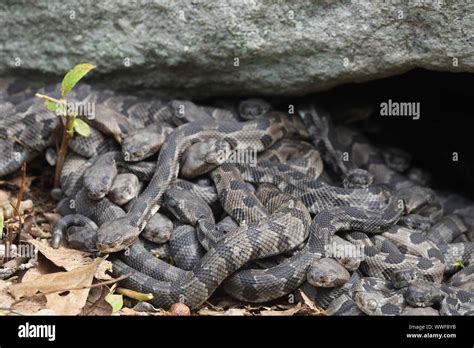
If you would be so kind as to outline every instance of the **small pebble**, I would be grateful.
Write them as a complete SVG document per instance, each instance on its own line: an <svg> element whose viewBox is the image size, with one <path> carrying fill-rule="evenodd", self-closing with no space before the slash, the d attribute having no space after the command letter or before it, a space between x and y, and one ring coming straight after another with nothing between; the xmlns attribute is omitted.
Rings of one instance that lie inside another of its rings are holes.
<svg viewBox="0 0 474 348"><path fill-rule="evenodd" d="M170 308L169 312L174 315L179 316L190 316L191 314L190 308L184 304L182 303L174 303Z"/></svg>

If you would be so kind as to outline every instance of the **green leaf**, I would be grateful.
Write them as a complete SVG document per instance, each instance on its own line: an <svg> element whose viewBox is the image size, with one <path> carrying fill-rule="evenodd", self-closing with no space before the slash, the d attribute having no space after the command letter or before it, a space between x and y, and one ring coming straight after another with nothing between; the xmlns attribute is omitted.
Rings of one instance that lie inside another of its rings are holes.
<svg viewBox="0 0 474 348"><path fill-rule="evenodd" d="M112 313L115 313L122 309L123 305L123 296L121 295L110 293L105 297L105 301L111 305L112 309Z"/></svg>
<svg viewBox="0 0 474 348"><path fill-rule="evenodd" d="M81 79L91 70L95 68L95 66L90 64L78 64L66 74L62 82L61 87L61 97L64 98L72 89L77 83Z"/></svg>
<svg viewBox="0 0 474 348"><path fill-rule="evenodd" d="M75 118L73 122L73 128L76 132L82 136L87 137L90 135L91 131L89 125L82 120L78 118Z"/></svg>
<svg viewBox="0 0 474 348"><path fill-rule="evenodd" d="M56 113L56 115L62 116L66 116L66 114L67 108L65 104L63 104L48 100L45 100L45 107L49 110Z"/></svg>
<svg viewBox="0 0 474 348"><path fill-rule="evenodd" d="M45 107L49 110L53 112L56 112L58 108L58 104L54 102L49 100L45 100L44 105L45 103Z"/></svg>
<svg viewBox="0 0 474 348"><path fill-rule="evenodd" d="M464 268L465 266L462 261L462 258L460 257L458 258L457 258L453 264L454 267L457 267Z"/></svg>
<svg viewBox="0 0 474 348"><path fill-rule="evenodd" d="M3 237L4 223L4 216L2 215L0 215L0 239L4 238Z"/></svg>

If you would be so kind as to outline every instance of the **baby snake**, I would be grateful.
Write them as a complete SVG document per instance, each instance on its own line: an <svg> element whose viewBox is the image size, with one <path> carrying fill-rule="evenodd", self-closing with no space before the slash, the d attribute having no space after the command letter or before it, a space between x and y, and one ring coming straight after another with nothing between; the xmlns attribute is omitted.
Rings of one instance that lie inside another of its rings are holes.
<svg viewBox="0 0 474 348"><path fill-rule="evenodd" d="M301 236L286 245L280 241L274 252L267 253L263 250L274 242L263 240L256 245L249 242L246 257L235 255L225 247L229 238L229 246L243 243L239 239L275 237L278 228L268 222L291 221L279 230L280 236L296 236L295 226L310 227L307 218L294 219L293 214L307 216L309 210L322 227L325 244L336 231L356 227L371 233L384 230L393 225L400 216L393 207L393 201L404 187L414 187L414 183L401 174L406 168L406 162L397 160L397 152L381 156L358 134L341 127L334 127L328 117L311 109L301 108L301 115L313 142L322 152L325 163L331 165L334 171L346 175L355 168L364 168L372 172L377 183L384 183L396 190L389 206L385 205L389 192L375 186L347 189L329 185L317 179L321 171L305 172L305 162L294 161L292 165L281 165L276 169L268 162L275 159L270 155L261 158L256 168L236 163L235 167L244 180L258 184L271 183L290 196L283 196L289 203L286 219L281 216L278 209L254 225L244 225L229 233L220 240L208 246L209 252L190 271L165 274L159 284L151 277L132 270L120 260L114 261L115 272L119 274L130 271L135 274L129 280L131 286L140 288L136 277L155 287L156 303L163 307L182 300L194 308L201 303L223 282L224 288L237 297L249 301L263 301L284 295L296 288L304 281L308 267L316 259L322 256L312 235L322 233L314 225L302 235L310 235L305 246L276 266L262 270L254 269L242 270L229 277L234 272L250 261L296 248L301 242ZM78 100L91 100L107 107L118 121L111 126L99 118L92 123L102 131L94 131L89 139L76 138L70 145L80 154L95 157L102 154L104 159L111 158L121 167L123 159L105 153L114 150L119 150L118 145L103 135L108 134L124 145L134 136L140 138L138 129L156 125L155 121L166 122L149 131L165 133L157 146L148 151L134 152L122 145L122 157L129 155L127 161L151 155L160 149L157 164L138 161L134 169L130 163L123 166L142 180L151 180L148 186L138 198L118 198L130 202L126 209L117 208L105 198L101 187L94 189L98 175L88 172L83 182L67 176L73 185L67 184L80 207L102 204L96 212L88 212L100 226L96 237L100 251L111 252L122 250L133 243L162 203L164 193L173 186L194 187L178 178L182 158L193 145L210 139L225 142L233 150L241 150L250 147L260 152L287 138L308 138L307 131L297 118L273 112L261 118L269 109L268 105L254 106L255 100L241 107L250 110L247 119L259 118L253 121L238 123L232 114L198 107L191 103L175 101L166 108L166 103L132 97L118 97L111 91L97 92L85 85L75 93ZM4 151L0 160L1 174L11 172L52 143L52 131L57 125L57 120L31 99L18 100L18 96L7 95L4 110L13 117L0 124ZM409 260L412 256L384 258L377 249L365 262L373 266L365 266L368 273L374 271L379 263L381 271L377 276L386 277L387 264ZM95 225L72 216L58 225L58 230L79 224L95 230ZM207 203L216 202L216 193L206 189L199 188ZM349 162L340 161L340 155L346 151L351 154ZM116 171L104 185L111 187ZM457 249L459 254L470 255L473 251L460 251L462 244ZM453 255L455 251L441 248L445 255ZM224 115L225 121L215 122L216 115ZM180 105L186 105L187 113L180 114ZM135 116L126 118L116 114L131 115L133 110ZM172 123L181 126L170 132ZM368 223L377 220L381 228ZM135 250L140 244L133 244L129 251ZM436 214L425 209L421 214ZM429 272L434 272L433 266L426 266ZM87 169L99 158L86 164ZM159 276L160 270L156 269L152 273ZM424 191L425 197L430 197L429 191ZM174 122L173 117L181 118L179 122ZM56 87L45 89L51 93ZM359 181L357 185L371 185ZM445 243L452 249L451 241ZM228 214L239 216L236 212ZM285 161L293 160L288 156Z"/></svg>

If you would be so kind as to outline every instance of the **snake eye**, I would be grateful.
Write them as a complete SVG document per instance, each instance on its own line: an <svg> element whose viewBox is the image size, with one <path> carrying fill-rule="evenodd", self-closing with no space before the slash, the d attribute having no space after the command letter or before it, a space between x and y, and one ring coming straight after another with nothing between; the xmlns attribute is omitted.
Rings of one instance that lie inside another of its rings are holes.
<svg viewBox="0 0 474 348"><path fill-rule="evenodd" d="M373 311L377 308L377 301L373 299L371 299L367 301L367 308Z"/></svg>
<svg viewBox="0 0 474 348"><path fill-rule="evenodd" d="M428 196L427 203L431 205L435 203L436 201L436 196L433 194L429 194Z"/></svg>
<svg viewBox="0 0 474 348"><path fill-rule="evenodd" d="M176 207L177 205L177 201L175 199L171 198L169 198L167 202L167 205L172 208Z"/></svg>
<svg viewBox="0 0 474 348"><path fill-rule="evenodd" d="M225 154L223 150L219 150L216 154L216 156L217 160L221 163L224 162L225 156Z"/></svg>

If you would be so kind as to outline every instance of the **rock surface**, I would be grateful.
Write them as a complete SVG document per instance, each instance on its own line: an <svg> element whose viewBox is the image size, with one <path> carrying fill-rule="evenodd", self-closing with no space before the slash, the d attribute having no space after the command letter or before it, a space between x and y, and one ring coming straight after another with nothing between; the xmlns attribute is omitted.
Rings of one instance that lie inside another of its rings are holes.
<svg viewBox="0 0 474 348"><path fill-rule="evenodd" d="M61 76L78 62L89 62L98 66L93 76L105 78L114 85L133 87L152 87L167 95L187 97L203 97L213 95L300 95L326 89L343 83L363 81L401 73L416 67L448 71L474 71L474 1L452 1L438 0L380 1L357 0L337 2L304 0L292 2L245 0L185 1L154 0L82 1L17 0L0 5L0 75L15 75L18 71L47 73Z"/></svg>

